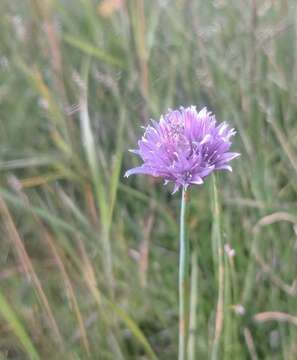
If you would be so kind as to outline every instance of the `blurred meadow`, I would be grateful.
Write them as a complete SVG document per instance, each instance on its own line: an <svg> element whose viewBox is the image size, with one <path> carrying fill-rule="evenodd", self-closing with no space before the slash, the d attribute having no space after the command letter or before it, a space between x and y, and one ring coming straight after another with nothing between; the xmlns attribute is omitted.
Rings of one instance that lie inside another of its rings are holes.
<svg viewBox="0 0 297 360"><path fill-rule="evenodd" d="M217 176L219 203L219 214L214 213L210 179L190 191L187 224L191 245L191 331L189 341L189 360L297 359L297 75L296 0L290 0L38 0L1 0L0 5L0 277L0 359L36 360L89 359L107 360L140 359L177 359L178 319L178 222L180 194L171 195L171 188L150 177L122 178L125 170L140 163L127 149L133 148L150 118L158 119L167 109L187 105L208 106L220 121L228 121L238 132L234 139L233 150L243 154L233 164L233 173L222 173ZM224 260L223 296L221 319L222 331L219 339L214 339L218 290L218 277L214 246L216 235L222 241ZM219 353L211 355L214 341L218 344Z"/></svg>

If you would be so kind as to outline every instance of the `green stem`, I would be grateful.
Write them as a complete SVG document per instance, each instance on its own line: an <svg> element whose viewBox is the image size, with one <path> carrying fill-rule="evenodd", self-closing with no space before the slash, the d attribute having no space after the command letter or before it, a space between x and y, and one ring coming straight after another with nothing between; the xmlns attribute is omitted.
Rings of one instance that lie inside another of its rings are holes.
<svg viewBox="0 0 297 360"><path fill-rule="evenodd" d="M189 319L189 329L188 352L188 360L196 360L195 348L196 346L196 336L197 318L196 314L198 297L198 283L197 285L198 277L197 251L197 246L192 250L191 259L191 271L190 280L191 284L190 289L190 296Z"/></svg>
<svg viewBox="0 0 297 360"><path fill-rule="evenodd" d="M179 353L178 360L186 360L186 346L188 335L188 318L187 313L188 305L187 307L189 280L189 247L188 242L185 235L185 225L186 203L186 191L183 187L181 202L180 221L180 241L179 274Z"/></svg>
<svg viewBox="0 0 297 360"><path fill-rule="evenodd" d="M220 228L220 211L218 195L215 175L212 176L213 204L213 227L212 231L215 261L214 262L218 268L217 272L218 282L218 296L216 312L215 325L215 332L212 347L211 360L217 360L219 356L219 351L224 320L224 257L222 245L221 233Z"/></svg>

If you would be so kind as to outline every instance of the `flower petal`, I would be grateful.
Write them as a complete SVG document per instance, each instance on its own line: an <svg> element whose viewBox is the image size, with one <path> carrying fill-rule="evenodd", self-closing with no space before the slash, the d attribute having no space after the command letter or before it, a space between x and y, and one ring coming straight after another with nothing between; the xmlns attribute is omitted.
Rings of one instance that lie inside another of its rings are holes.
<svg viewBox="0 0 297 360"><path fill-rule="evenodd" d="M153 175L153 170L145 166L140 166L131 169L125 172L124 177L129 177L131 175L138 174L142 174Z"/></svg>
<svg viewBox="0 0 297 360"><path fill-rule="evenodd" d="M171 194L173 195L174 194L178 191L179 191L180 185L176 183L175 182L174 188Z"/></svg>
<svg viewBox="0 0 297 360"><path fill-rule="evenodd" d="M220 157L219 162L228 162L240 156L241 155L240 153L232 152L227 152L225 153Z"/></svg>
<svg viewBox="0 0 297 360"><path fill-rule="evenodd" d="M232 167L229 165L223 165L216 167L216 170L226 170L230 172L232 172Z"/></svg>
<svg viewBox="0 0 297 360"><path fill-rule="evenodd" d="M203 179L199 176L197 175L196 175L193 177L192 178L190 182L190 184L193 184L200 185L204 183Z"/></svg>

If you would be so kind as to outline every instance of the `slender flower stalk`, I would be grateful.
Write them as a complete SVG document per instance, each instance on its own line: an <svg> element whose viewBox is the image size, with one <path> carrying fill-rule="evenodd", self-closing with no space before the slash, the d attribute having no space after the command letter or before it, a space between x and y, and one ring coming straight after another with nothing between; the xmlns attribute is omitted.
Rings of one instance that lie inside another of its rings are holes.
<svg viewBox="0 0 297 360"><path fill-rule="evenodd" d="M189 275L189 247L188 242L186 237L185 226L186 204L186 191L183 187L181 199L180 222L180 239L179 262L179 353L178 360L186 360L186 350L188 334L188 329L187 322L188 324L187 313L187 303L189 287L188 281Z"/></svg>

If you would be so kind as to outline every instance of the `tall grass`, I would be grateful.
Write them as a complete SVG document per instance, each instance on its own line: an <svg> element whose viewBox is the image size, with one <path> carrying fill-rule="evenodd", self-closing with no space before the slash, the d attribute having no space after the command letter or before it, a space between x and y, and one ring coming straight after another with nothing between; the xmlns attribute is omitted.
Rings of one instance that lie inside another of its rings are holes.
<svg viewBox="0 0 297 360"><path fill-rule="evenodd" d="M297 116L296 5L294 0L207 1L81 0L64 1L2 0L0 4L0 198L1 227L0 258L0 357L4 359L173 359L177 357L178 312L177 287L179 196L173 196L160 182L146 178L124 179L121 175L133 160L127 152L141 132L140 127L170 107L193 104L199 107L206 105L216 113L219 119L229 121L238 130L237 143L233 146L243 155L234 164L234 174L221 174L217 182L220 222L212 210L211 179L204 186L190 189L187 226L191 248L195 250L192 259L189 352L191 359L208 359L211 353L219 359L296 359L296 278L296 222ZM221 274L213 252L218 250L219 238ZM222 286L219 305L218 300L219 279Z"/></svg>

